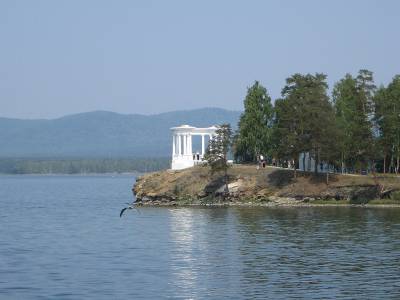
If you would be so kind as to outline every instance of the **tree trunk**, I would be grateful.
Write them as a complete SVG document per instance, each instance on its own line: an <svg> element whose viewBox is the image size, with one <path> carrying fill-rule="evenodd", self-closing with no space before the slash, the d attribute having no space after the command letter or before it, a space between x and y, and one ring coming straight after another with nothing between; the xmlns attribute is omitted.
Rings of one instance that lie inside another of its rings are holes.
<svg viewBox="0 0 400 300"><path fill-rule="evenodd" d="M318 151L314 150L314 172L316 176L318 173L318 164L319 164L317 152Z"/></svg>
<svg viewBox="0 0 400 300"><path fill-rule="evenodd" d="M380 199L382 196L382 191L384 190L384 186L380 184L378 177L376 173L375 163L373 160L372 173L374 182L377 187L378 187L379 195Z"/></svg>
<svg viewBox="0 0 400 300"><path fill-rule="evenodd" d="M392 153L391 157L389 169L390 171L388 172L393 173L394 169L394 157Z"/></svg>
<svg viewBox="0 0 400 300"><path fill-rule="evenodd" d="M386 174L386 153L384 154L383 167L383 173Z"/></svg>
<svg viewBox="0 0 400 300"><path fill-rule="evenodd" d="M305 156L305 151L303 154L303 177L304 175L306 170L305 165L305 159L306 161Z"/></svg>
<svg viewBox="0 0 400 300"><path fill-rule="evenodd" d="M397 161L396 174L398 174L400 169L399 170L400 166L400 158L398 154L397 157Z"/></svg>
<svg viewBox="0 0 400 300"><path fill-rule="evenodd" d="M344 172L344 155L342 151L341 160L341 174L345 173Z"/></svg>
<svg viewBox="0 0 400 300"><path fill-rule="evenodd" d="M297 176L297 170L295 161L293 158L294 165L293 163L294 167L293 165L294 169L294 177L296 180Z"/></svg>
<svg viewBox="0 0 400 300"><path fill-rule="evenodd" d="M225 152L224 155L224 160L226 165L225 166L224 174L225 186L225 191L224 195L225 194L229 192L228 183L228 175L227 171L228 169L227 160L227 156Z"/></svg>
<svg viewBox="0 0 400 300"><path fill-rule="evenodd" d="M329 169L326 173L326 184L329 185Z"/></svg>

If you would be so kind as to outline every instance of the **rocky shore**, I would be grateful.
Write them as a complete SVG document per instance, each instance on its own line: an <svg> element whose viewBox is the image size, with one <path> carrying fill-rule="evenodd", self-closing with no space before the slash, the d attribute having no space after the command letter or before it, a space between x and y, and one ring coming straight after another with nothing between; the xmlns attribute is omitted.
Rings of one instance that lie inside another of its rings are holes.
<svg viewBox="0 0 400 300"><path fill-rule="evenodd" d="M324 175L315 176L309 173L298 173L297 179L293 177L293 171L284 169L269 167L257 170L254 165L234 165L229 171L229 192L224 192L223 176L210 176L208 168L200 166L178 171L169 170L146 174L138 178L133 188L133 192L139 205L194 205L217 206L315 206L338 205L381 205L400 206L400 178L391 176L376 178L368 176L330 175L330 181L327 185Z"/></svg>

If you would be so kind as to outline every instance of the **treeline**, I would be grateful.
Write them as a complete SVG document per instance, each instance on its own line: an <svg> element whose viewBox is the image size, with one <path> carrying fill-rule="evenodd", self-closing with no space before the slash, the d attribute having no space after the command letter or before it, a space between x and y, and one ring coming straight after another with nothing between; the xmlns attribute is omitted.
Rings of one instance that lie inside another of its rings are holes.
<svg viewBox="0 0 400 300"><path fill-rule="evenodd" d="M249 88L244 103L244 112L241 117L233 145L235 159L240 162L254 162L259 154L267 155L270 160L274 159L277 163L290 162L298 167L300 153L308 153L315 161L315 173L320 162L324 162L334 167L336 171L351 173L377 172L398 174L400 170L400 75L396 75L387 86L376 87L372 71L360 70L356 76L348 74L333 86L332 95L328 94L327 76L321 73L311 74L295 74L287 79L281 93L281 98L277 99L273 105L266 88L257 82Z"/></svg>
<svg viewBox="0 0 400 300"><path fill-rule="evenodd" d="M5 174L76 174L99 173L117 173L140 172L149 172L170 168L170 158L122 158L120 159L0 159L0 173Z"/></svg>

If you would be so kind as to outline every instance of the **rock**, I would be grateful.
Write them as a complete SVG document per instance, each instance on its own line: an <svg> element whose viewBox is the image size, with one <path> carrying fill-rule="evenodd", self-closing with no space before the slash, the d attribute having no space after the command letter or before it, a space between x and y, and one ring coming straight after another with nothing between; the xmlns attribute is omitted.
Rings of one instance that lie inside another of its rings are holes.
<svg viewBox="0 0 400 300"><path fill-rule="evenodd" d="M322 199L348 200L363 200L368 201L379 197L379 190L377 186L373 185L355 185L353 186L347 186L333 187L326 190L325 192L321 193Z"/></svg>
<svg viewBox="0 0 400 300"><path fill-rule="evenodd" d="M303 200L303 202L307 203L311 201L314 201L315 199L311 197L304 197Z"/></svg>
<svg viewBox="0 0 400 300"><path fill-rule="evenodd" d="M199 198L203 198L207 196L207 193L203 190L199 192L198 191L197 196Z"/></svg>
<svg viewBox="0 0 400 300"><path fill-rule="evenodd" d="M288 205L292 204L296 202L297 201L293 198L283 197L271 196L267 199L272 202L279 205Z"/></svg>
<svg viewBox="0 0 400 300"><path fill-rule="evenodd" d="M234 193L239 192L243 185L243 180L240 179L236 181L228 184L228 187L229 193ZM225 192L225 188L226 186L227 185L223 184L214 192L217 194L221 194Z"/></svg>

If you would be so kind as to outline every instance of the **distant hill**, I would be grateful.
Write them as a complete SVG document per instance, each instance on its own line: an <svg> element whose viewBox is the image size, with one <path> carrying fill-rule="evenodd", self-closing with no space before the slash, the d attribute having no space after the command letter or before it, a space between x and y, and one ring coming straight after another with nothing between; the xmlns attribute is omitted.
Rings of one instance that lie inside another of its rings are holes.
<svg viewBox="0 0 400 300"><path fill-rule="evenodd" d="M32 158L49 157L106 157L110 158L119 157L163 157L171 155L172 141L170 128L177 125L188 124L199 127L203 127L227 122L236 127L241 112L214 108L199 109L184 111L177 111L148 116L136 114L125 115L111 112L99 111L69 115L61 118L49 120L40 119L36 120L29 120L0 118L0 158L17 157L28 157Z"/></svg>

